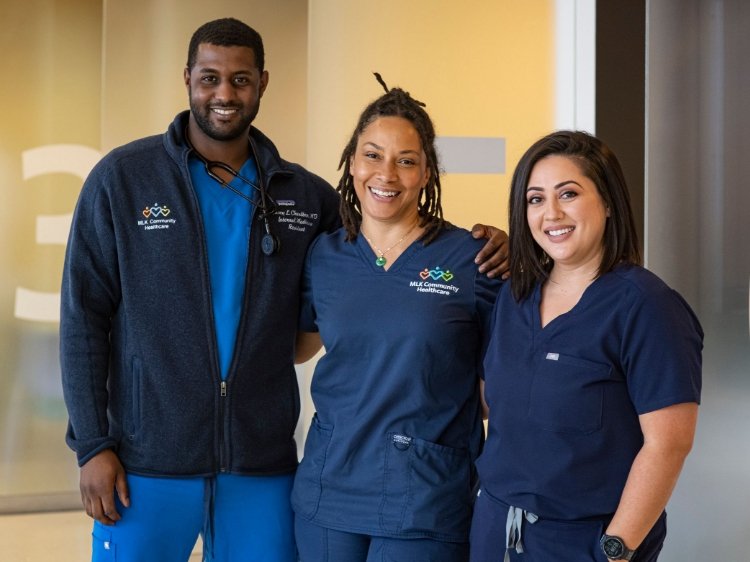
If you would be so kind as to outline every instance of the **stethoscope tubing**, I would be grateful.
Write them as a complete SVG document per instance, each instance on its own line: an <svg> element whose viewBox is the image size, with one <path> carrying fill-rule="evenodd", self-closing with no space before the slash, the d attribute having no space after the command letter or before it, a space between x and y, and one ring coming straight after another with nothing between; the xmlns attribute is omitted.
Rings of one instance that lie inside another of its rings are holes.
<svg viewBox="0 0 750 562"><path fill-rule="evenodd" d="M236 170L224 162L209 160L194 147L188 138L187 127L184 133L186 142L189 148L203 164L207 174L223 188L228 189L254 206L260 214L264 224L265 235L261 238L261 248L264 254L269 256L277 252L280 248L280 240L272 234L270 226L270 218L276 211L276 204L267 192L260 163L258 159L255 144L251 138L248 139L258 172L259 186L243 176ZM219 168L257 191L260 197L260 209L258 209L256 201L234 187L214 172L212 168ZM270 207L268 201L272 202Z"/></svg>

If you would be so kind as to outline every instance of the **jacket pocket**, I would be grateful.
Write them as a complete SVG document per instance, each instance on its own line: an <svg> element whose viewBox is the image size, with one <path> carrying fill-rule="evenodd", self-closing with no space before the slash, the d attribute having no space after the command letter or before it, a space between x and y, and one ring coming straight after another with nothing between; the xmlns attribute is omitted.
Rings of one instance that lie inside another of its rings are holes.
<svg viewBox="0 0 750 562"><path fill-rule="evenodd" d="M380 526L384 532L426 533L432 536L460 540L467 540L473 496L471 489L471 460L467 449L457 449L397 433L389 433L385 447L384 478L383 494L380 509Z"/></svg>
<svg viewBox="0 0 750 562"><path fill-rule="evenodd" d="M142 363L139 357L133 355L131 369L131 389L130 404L131 404L129 416L130 422L127 426L127 436L130 441L136 441L140 429L141 421L141 393L142 371Z"/></svg>
<svg viewBox="0 0 750 562"><path fill-rule="evenodd" d="M322 473L325 465L328 449L332 438L333 426L329 424L324 424L319 421L317 414L315 414L306 438L303 457L296 474L292 494L292 501L295 512L303 517L310 518L316 514L319 506L322 487Z"/></svg>
<svg viewBox="0 0 750 562"><path fill-rule="evenodd" d="M537 425L543 429L559 433L588 434L598 431L602 425L604 394L605 385L611 381L611 366L557 353L547 353L538 365L534 373L530 391L528 417Z"/></svg>

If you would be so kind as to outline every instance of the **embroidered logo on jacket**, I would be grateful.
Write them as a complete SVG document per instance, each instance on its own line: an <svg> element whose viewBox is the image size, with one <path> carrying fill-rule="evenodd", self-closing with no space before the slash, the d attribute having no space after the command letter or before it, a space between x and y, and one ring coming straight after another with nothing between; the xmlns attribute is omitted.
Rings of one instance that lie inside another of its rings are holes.
<svg viewBox="0 0 750 562"><path fill-rule="evenodd" d="M415 288L417 292L433 293L444 295L455 294L459 292L459 288L450 283L454 278L454 274L448 269L443 270L440 266L430 269L426 268L419 273L419 280L410 282L409 286Z"/></svg>
<svg viewBox="0 0 750 562"><path fill-rule="evenodd" d="M172 212L167 205L160 205L155 202L153 206L145 206L141 213L144 218L137 221L138 226L142 226L144 230L167 229L176 223L176 219L172 218L168 218Z"/></svg>

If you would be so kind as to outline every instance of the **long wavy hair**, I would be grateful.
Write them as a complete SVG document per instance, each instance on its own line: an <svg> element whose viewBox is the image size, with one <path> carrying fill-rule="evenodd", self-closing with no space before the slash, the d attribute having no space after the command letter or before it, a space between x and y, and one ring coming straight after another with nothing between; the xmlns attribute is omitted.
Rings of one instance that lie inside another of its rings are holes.
<svg viewBox="0 0 750 562"><path fill-rule="evenodd" d="M621 166L613 151L601 140L585 132L561 130L549 134L535 142L522 156L512 177L509 207L509 231L510 276L512 292L517 300L523 300L531 294L536 284L547 279L554 263L534 240L527 221L527 189L530 176L535 165L546 156L555 155L569 158L596 187L610 213L607 219L603 236L603 254L597 276L607 273L620 263L642 264L637 232L635 227L629 193Z"/></svg>

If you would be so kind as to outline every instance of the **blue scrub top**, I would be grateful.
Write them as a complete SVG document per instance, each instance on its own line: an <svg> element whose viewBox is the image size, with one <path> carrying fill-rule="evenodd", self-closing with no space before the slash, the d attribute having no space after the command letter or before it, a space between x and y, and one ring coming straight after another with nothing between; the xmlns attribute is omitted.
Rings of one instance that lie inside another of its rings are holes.
<svg viewBox="0 0 750 562"><path fill-rule="evenodd" d="M291 497L296 514L323 527L373 535L411 538L422 537L464 542L468 537L474 479L473 463L479 451L483 435L478 386L482 355L493 304L500 282L479 273L473 259L483 243L462 229L445 230L427 247L418 241L410 245L387 271L375 265L376 256L362 236L348 243L342 228L335 233L319 237L310 248L305 269L300 330L320 332L326 351L316 366L311 391L317 413L313 419Z"/></svg>
<svg viewBox="0 0 750 562"><path fill-rule="evenodd" d="M216 339L218 348L221 378L226 379L231 364L243 303L252 216L254 209L251 203L230 190L223 187L208 175L202 162L192 156L189 160L189 168L193 185L198 199L206 239ZM254 161L251 157L239 171L240 175L252 182L257 182L257 169ZM236 177L229 185L255 200L255 190Z"/></svg>
<svg viewBox="0 0 750 562"><path fill-rule="evenodd" d="M502 288L494 310L492 335L485 360L485 396L490 409L488 438L477 464L483 489L504 503L525 509L542 517L567 520L605 516L615 512L633 461L644 441L637 416L675 404L700 401L702 329L696 316L681 296L644 268L623 265L597 279L586 290L575 308L540 327L540 285L526 301L515 302L509 284Z"/></svg>

